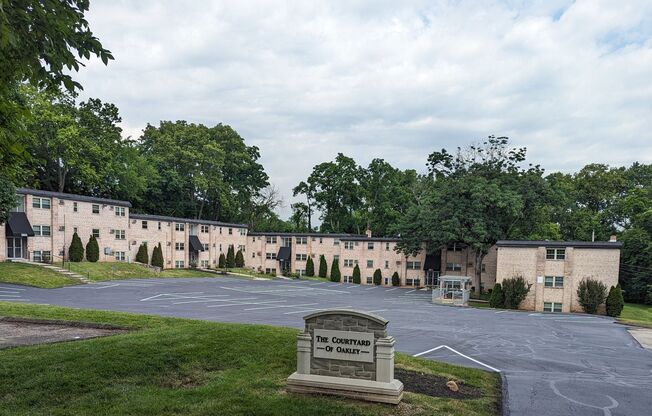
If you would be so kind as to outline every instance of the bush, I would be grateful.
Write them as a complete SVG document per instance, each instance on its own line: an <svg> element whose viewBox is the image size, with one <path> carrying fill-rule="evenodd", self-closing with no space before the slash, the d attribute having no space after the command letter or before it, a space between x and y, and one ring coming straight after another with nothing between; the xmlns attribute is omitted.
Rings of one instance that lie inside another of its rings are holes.
<svg viewBox="0 0 652 416"><path fill-rule="evenodd" d="M240 250L237 251L235 258L235 267L241 268L244 267L245 263L244 257L242 251Z"/></svg>
<svg viewBox="0 0 652 416"><path fill-rule="evenodd" d="M163 259L161 243L159 241L159 245L155 246L152 254L151 264L162 269L164 268L164 259Z"/></svg>
<svg viewBox="0 0 652 416"><path fill-rule="evenodd" d="M506 309L518 309L519 305L526 297L531 287L531 284L526 282L522 276L519 276L503 280L501 289L503 293L503 304Z"/></svg>
<svg viewBox="0 0 652 416"><path fill-rule="evenodd" d="M620 316L621 313L624 307L624 300L622 292L620 285L612 286L607 297L606 302L606 311L608 316L615 317Z"/></svg>
<svg viewBox="0 0 652 416"><path fill-rule="evenodd" d="M149 258L147 246L144 242L139 247L134 261L145 264L149 264Z"/></svg>
<svg viewBox="0 0 652 416"><path fill-rule="evenodd" d="M334 259L331 268L331 273L330 280L333 282L340 282L341 280L341 276L339 268L339 263L337 259Z"/></svg>
<svg viewBox="0 0 652 416"><path fill-rule="evenodd" d="M496 283L493 288L490 295L489 303L492 308L503 308L505 303L504 296L502 289L501 283Z"/></svg>
<svg viewBox="0 0 652 416"><path fill-rule="evenodd" d="M398 274L398 272L394 272L392 276L392 286L400 286L400 278Z"/></svg>
<svg viewBox="0 0 652 416"><path fill-rule="evenodd" d="M235 256L234 249L232 245L230 245L227 252L226 259L226 269L230 269L235 267Z"/></svg>
<svg viewBox="0 0 652 416"><path fill-rule="evenodd" d="M218 268L222 269L226 267L226 259L223 253L221 253L218 260Z"/></svg>
<svg viewBox="0 0 652 416"><path fill-rule="evenodd" d="M97 262L99 259L99 246L96 238L92 235L91 235L88 242L86 246L86 257L87 261L92 262Z"/></svg>
<svg viewBox="0 0 652 416"><path fill-rule="evenodd" d="M314 275L314 263L311 257L309 255L306 262L306 270L305 275L309 277L313 277Z"/></svg>
<svg viewBox="0 0 652 416"><path fill-rule="evenodd" d="M320 255L319 270L319 277L326 278L327 276L327 265L326 260L324 255Z"/></svg>
<svg viewBox="0 0 652 416"><path fill-rule="evenodd" d="M84 248L81 240L76 232L73 235L71 245L70 243L68 257L70 261L75 262L81 262L84 257Z"/></svg>
<svg viewBox="0 0 652 416"><path fill-rule="evenodd" d="M361 282L361 274L359 266L356 264L353 270L352 281L356 284L360 284Z"/></svg>
<svg viewBox="0 0 652 416"><path fill-rule="evenodd" d="M382 283L382 273L380 269L376 269L374 272L373 277L373 281L374 285L381 285Z"/></svg>
<svg viewBox="0 0 652 416"><path fill-rule="evenodd" d="M645 304L650 305L652 305L652 285L647 285L647 289L645 299Z"/></svg>
<svg viewBox="0 0 652 416"><path fill-rule="evenodd" d="M599 305L603 304L607 296L607 287L602 282L589 278L585 278L579 283L577 291L578 302L586 313L593 314L597 313Z"/></svg>

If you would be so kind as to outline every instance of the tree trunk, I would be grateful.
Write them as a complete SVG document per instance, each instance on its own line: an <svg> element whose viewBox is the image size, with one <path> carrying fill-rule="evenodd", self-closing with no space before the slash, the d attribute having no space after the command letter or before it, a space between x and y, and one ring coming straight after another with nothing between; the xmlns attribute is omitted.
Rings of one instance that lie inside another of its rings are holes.
<svg viewBox="0 0 652 416"><path fill-rule="evenodd" d="M485 256L485 254L481 251L476 251L475 254L475 282L474 282L477 286L478 293L482 294L482 285L481 287L482 279L482 262Z"/></svg>

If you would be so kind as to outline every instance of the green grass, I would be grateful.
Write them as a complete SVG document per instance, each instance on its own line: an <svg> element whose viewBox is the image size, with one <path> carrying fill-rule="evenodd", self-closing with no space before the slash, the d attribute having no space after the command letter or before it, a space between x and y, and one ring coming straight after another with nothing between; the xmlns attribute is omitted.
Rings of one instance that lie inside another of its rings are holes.
<svg viewBox="0 0 652 416"><path fill-rule="evenodd" d="M65 268L82 275L94 281L125 279L136 278L169 277L216 277L219 275L190 269L165 269L158 275L154 269L150 269L138 264L133 263L111 262L79 262L81 263L65 262ZM56 265L61 266L61 262Z"/></svg>
<svg viewBox="0 0 652 416"><path fill-rule="evenodd" d="M230 269L224 269L229 273L234 273L242 275L245 275L253 277L265 278L270 279L274 277L270 275L258 272L249 268L232 268Z"/></svg>
<svg viewBox="0 0 652 416"><path fill-rule="evenodd" d="M47 288L54 288L70 285L81 284L79 280L66 276L39 266L15 262L0 262L0 282L17 284Z"/></svg>
<svg viewBox="0 0 652 416"><path fill-rule="evenodd" d="M296 368L296 330L255 325L228 324L151 316L0 302L0 315L109 323L136 330L110 337L0 350L0 415L225 415L428 415L432 414L461 415L497 415L501 396L498 376L488 372L397 355L397 366L445 376L482 389L483 397L470 400L432 398L407 392L400 406L363 403L340 398L289 394L284 391L285 380Z"/></svg>
<svg viewBox="0 0 652 416"><path fill-rule="evenodd" d="M652 328L652 306L639 304L626 303L620 316L619 321L624 323L648 327Z"/></svg>
<svg viewBox="0 0 652 416"><path fill-rule="evenodd" d="M487 302L480 302L472 300L469 300L468 302L468 306L478 308L489 308L491 307L489 303Z"/></svg>

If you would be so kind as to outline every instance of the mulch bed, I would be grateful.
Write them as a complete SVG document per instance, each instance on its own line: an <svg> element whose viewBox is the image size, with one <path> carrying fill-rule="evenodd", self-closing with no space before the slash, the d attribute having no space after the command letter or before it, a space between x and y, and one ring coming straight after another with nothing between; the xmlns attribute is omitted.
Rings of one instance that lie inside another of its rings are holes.
<svg viewBox="0 0 652 416"><path fill-rule="evenodd" d="M459 399L473 399L482 397L482 391L478 388L466 385L461 381L456 381L459 389L456 393L452 391L445 384L450 380L444 377L427 374L423 374L418 372L399 368L395 368L395 378L401 381L404 386L404 391L422 394L434 397L439 397Z"/></svg>

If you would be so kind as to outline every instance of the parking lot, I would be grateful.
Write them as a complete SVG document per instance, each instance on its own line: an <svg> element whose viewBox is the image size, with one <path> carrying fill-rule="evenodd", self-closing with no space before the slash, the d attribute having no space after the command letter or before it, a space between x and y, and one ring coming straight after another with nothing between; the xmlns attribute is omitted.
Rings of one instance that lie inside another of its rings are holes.
<svg viewBox="0 0 652 416"><path fill-rule="evenodd" d="M153 314L218 321L265 324L303 328L303 315L325 308L352 308L378 314L390 320L389 332L397 339L396 350L413 355L500 372L506 385L505 411L513 415L537 414L542 415L646 415L652 407L652 352L641 348L624 327L605 317L450 307L431 304L429 292L411 289L334 283L326 281L265 281L225 277L208 279L147 279L115 281L48 290L2 284L1 300Z"/></svg>

